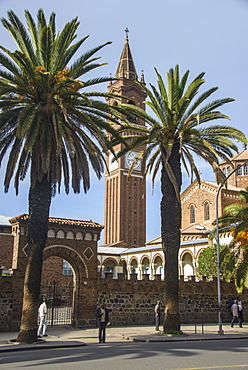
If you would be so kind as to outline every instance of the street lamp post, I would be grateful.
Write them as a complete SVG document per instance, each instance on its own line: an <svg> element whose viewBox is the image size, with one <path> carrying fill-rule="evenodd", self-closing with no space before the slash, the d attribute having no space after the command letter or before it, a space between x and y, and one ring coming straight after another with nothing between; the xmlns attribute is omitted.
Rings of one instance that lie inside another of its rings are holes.
<svg viewBox="0 0 248 370"><path fill-rule="evenodd" d="M221 190L223 186L230 176L234 173L241 167L242 167L248 163L248 161L245 161L245 162L234 169L221 183L217 192L216 199L216 245L217 265L217 282L218 302L218 321L219 325L218 334L224 334L224 332L222 328L221 305L221 292L220 273L220 255L219 234L219 220L218 222L219 216L218 203L219 199L219 195Z"/></svg>

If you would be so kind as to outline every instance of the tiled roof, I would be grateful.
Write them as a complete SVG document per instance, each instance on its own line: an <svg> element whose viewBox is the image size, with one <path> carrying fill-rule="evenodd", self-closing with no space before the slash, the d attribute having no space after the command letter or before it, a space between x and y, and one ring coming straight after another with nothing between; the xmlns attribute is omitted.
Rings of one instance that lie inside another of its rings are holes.
<svg viewBox="0 0 248 370"><path fill-rule="evenodd" d="M161 250L162 252L162 245L160 244L154 245L150 244L152 245L147 245L143 247L133 248L130 249L110 247L102 246L98 246L98 254L119 255L119 256L128 254L132 254L139 253L139 252L143 253L154 250ZM200 244L208 245L208 238L200 238L202 239L197 239L182 241L181 242L180 246L183 247Z"/></svg>
<svg viewBox="0 0 248 370"><path fill-rule="evenodd" d="M233 156L231 160L237 161L240 160L248 160L248 150L244 150L240 152Z"/></svg>
<svg viewBox="0 0 248 370"><path fill-rule="evenodd" d="M78 220L63 218L61 218L49 217L49 222L50 224L67 225L77 226L90 227L103 229L104 227L103 225L96 223L92 221ZM28 219L28 214L21 214L23 215L16 216L10 219L11 224L12 223L16 221L24 221Z"/></svg>
<svg viewBox="0 0 248 370"><path fill-rule="evenodd" d="M239 188L230 184L227 184L227 188L223 187L223 190L233 190L239 192L244 189L240 188ZM220 184L215 183L217 182L213 182L205 180L204 181L205 183L213 186L217 188L219 188ZM203 182L202 179L201 181Z"/></svg>
<svg viewBox="0 0 248 370"><path fill-rule="evenodd" d="M125 248L132 248L133 246L128 243L124 241L118 241L120 242L116 242L114 243L101 245L101 247L109 248L110 247L123 248L127 249Z"/></svg>
<svg viewBox="0 0 248 370"><path fill-rule="evenodd" d="M229 159L232 161L247 160L248 160L248 150L244 150L236 154L231 158ZM220 162L220 164L224 164L226 163L225 159L224 161Z"/></svg>

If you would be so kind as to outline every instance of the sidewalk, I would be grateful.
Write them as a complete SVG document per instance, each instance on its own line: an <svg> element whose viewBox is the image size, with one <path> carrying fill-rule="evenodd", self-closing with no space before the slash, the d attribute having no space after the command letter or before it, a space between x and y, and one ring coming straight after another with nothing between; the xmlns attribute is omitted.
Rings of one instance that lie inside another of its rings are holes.
<svg viewBox="0 0 248 370"><path fill-rule="evenodd" d="M229 324L223 324L224 335L218 334L218 323L214 324L204 324L204 328L200 325L195 326L191 325L182 325L181 329L185 335L165 335L161 333L156 333L153 326L108 327L106 341L110 343L113 342L118 342L127 340L143 342L193 341L240 339L248 339L248 325L243 326L243 328L239 328L237 325L232 329ZM18 351L23 350L28 350L75 347L98 343L98 328L80 329L73 329L69 326L65 326L61 327L48 327L46 340L40 340L33 344L22 344L10 341L17 337L17 332L0 332L0 352Z"/></svg>

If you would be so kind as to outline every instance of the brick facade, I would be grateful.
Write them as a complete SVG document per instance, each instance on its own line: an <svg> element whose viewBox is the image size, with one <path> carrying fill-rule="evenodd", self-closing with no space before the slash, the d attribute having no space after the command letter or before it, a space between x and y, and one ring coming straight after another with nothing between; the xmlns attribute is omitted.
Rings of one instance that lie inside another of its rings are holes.
<svg viewBox="0 0 248 370"><path fill-rule="evenodd" d="M143 179L140 165L135 167L130 178L128 178L128 173L130 166L128 162L128 153L120 158L116 162L112 163L112 154L109 154L106 159L108 166L109 172L106 172L105 179L104 225L105 223L104 244L111 244L123 241L135 246L143 246L146 241L146 183ZM120 99L112 98L107 99L108 104L112 106L122 103L127 104L134 104L141 109L145 110L145 106L144 102L146 95L142 87L135 83L138 77L136 72L134 63L129 46L128 38L127 36L125 42L115 75L118 79L108 85L108 92L114 94L119 95ZM145 122L139 118L135 118L130 121L137 126L145 126ZM119 144L114 147L115 153L124 149L124 144ZM135 134L135 132L130 132L130 134Z"/></svg>
<svg viewBox="0 0 248 370"><path fill-rule="evenodd" d="M213 229L213 223L216 218L216 214L215 209L217 192L219 188L218 184L214 182L206 181L202 180L199 185L196 179L181 195L182 215L182 230L192 224L200 224L206 227L206 228ZM219 206L219 216L221 216L226 206L235 203L243 203L239 198L240 193L240 189L229 185L227 188L222 188L220 194L218 206ZM192 220L192 208L194 208L194 220ZM206 208L207 204L209 207L209 211L207 215Z"/></svg>
<svg viewBox="0 0 248 370"><path fill-rule="evenodd" d="M11 227L9 227L10 231L10 233L0 233L0 267L4 267L4 269L11 269L12 265L13 253L13 244L14 239L12 235L11 234Z"/></svg>
<svg viewBox="0 0 248 370"><path fill-rule="evenodd" d="M43 275L43 282L52 284L54 278L61 277L61 266L58 259L68 261L74 270L74 289L73 293L74 297L73 312L72 316L73 320L72 324L77 327L87 325L94 320L94 315L97 299L96 289L97 283L97 242L100 238L100 233L103 226L90 221L72 220L54 218L50 217L49 224L48 239L43 254L44 261L48 261L43 265L51 270L56 267L60 269L59 274L55 269L50 276L48 272ZM14 237L12 281L13 299L12 317L11 326L15 331L19 326L21 316L23 293L23 286L27 260L27 255L25 249L27 243L26 236L28 219L28 215L22 215L9 220L12 224L12 232ZM72 281L72 278L64 277L63 280L68 280Z"/></svg>

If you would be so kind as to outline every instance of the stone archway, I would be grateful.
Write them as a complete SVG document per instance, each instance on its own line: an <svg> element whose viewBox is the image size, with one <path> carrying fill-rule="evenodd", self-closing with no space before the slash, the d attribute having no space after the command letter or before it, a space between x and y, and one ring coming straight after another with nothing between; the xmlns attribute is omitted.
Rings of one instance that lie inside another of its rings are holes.
<svg viewBox="0 0 248 370"><path fill-rule="evenodd" d="M69 262L74 272L73 285L72 289L73 289L71 322L72 326L78 327L80 322L84 319L84 308L86 305L86 303L81 301L80 297L84 295L83 291L88 283L88 281L86 285L85 283L89 276L88 269L83 257L74 249L66 245L49 245L44 249L43 256L44 261L49 258L55 257L59 257Z"/></svg>
<svg viewBox="0 0 248 370"><path fill-rule="evenodd" d="M97 242L100 238L100 234L103 226L91 221L87 221L64 219L49 217L49 228L47 242L43 254L43 260L55 257L60 257L68 262L72 266L75 273L74 306L73 304L73 325L76 327L82 327L95 325L96 318L95 316L98 293L97 252ZM27 242L26 236L27 230L28 215L22 215L14 218L12 224L14 240L13 263L12 267L14 271L13 276L14 285L13 320L17 329L20 323L22 306L24 277L27 263L27 255L25 249ZM19 232L22 228L23 232Z"/></svg>

